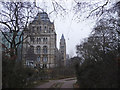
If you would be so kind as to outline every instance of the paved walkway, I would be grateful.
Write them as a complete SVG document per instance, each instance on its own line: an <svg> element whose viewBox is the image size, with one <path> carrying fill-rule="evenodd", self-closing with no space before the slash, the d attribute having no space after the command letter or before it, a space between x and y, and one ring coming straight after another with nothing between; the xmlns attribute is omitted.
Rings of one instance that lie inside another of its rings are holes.
<svg viewBox="0 0 120 90"><path fill-rule="evenodd" d="M73 84L76 82L76 78L67 78L65 79L55 80L51 80L48 82L44 84L37 87L35 88L73 88Z"/></svg>

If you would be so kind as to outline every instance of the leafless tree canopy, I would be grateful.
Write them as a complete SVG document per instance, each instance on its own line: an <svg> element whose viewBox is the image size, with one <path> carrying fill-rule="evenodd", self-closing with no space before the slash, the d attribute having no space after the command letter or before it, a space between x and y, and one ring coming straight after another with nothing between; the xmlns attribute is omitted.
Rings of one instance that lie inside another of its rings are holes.
<svg viewBox="0 0 120 90"><path fill-rule="evenodd" d="M15 51L16 56L17 54L17 48L20 44L20 43L26 38L22 39L23 31L27 29L29 22L34 16L36 14L36 10L37 10L34 5L33 3L29 2L0 2L0 4L3 9L1 9L0 16L0 30L2 33L4 37L7 41L9 44L10 42L10 47L6 47L9 49L9 48L12 49L16 50Z"/></svg>

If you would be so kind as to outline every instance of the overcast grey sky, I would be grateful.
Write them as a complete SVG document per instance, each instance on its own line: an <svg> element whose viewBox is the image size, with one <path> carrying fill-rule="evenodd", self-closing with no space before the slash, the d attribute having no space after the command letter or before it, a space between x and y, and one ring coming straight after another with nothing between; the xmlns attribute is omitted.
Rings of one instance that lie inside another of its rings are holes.
<svg viewBox="0 0 120 90"><path fill-rule="evenodd" d="M92 23L90 25L90 21L88 22L89 21L83 22L78 22L78 23L74 20L72 20L72 17L66 17L64 20L59 17L59 18L55 20L55 27L57 34L57 45L59 48L59 42L62 34L64 34L64 36L66 40L66 45L67 53L71 55L75 55L76 48L74 47L81 42L86 36L87 38L90 33L94 24L91 20Z"/></svg>

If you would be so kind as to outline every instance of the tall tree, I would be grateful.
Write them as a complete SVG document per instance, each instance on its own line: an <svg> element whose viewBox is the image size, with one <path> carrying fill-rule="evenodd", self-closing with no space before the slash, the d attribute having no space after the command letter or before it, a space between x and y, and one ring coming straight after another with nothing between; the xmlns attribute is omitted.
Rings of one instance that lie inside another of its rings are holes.
<svg viewBox="0 0 120 90"><path fill-rule="evenodd" d="M116 22L117 20L116 16L114 19L114 15L112 12L111 15L106 14L105 16L104 14L104 18L100 19L96 24L94 28L92 33L91 34L82 44L78 45L77 46L77 52L78 56L82 58L83 63L78 68L80 69L75 69L79 72L77 74L79 85L82 87L86 87L91 88L89 87L95 88L104 87L111 88L118 87L118 63L117 59L119 56L118 50L119 46L118 47L119 39L119 35L117 31L118 26L117 26Z"/></svg>
<svg viewBox="0 0 120 90"><path fill-rule="evenodd" d="M3 36L10 45L11 46L7 46L5 47L7 51L10 51L10 53L9 53L11 57L15 55L17 56L17 49L19 46L23 41L24 40L28 37L26 36L25 38L21 37L23 36L23 31L25 31L27 29L29 22L33 17L37 10L37 9L34 5L33 3L29 2L0 2L0 4L3 9L1 9L0 16L0 31L1 31Z"/></svg>

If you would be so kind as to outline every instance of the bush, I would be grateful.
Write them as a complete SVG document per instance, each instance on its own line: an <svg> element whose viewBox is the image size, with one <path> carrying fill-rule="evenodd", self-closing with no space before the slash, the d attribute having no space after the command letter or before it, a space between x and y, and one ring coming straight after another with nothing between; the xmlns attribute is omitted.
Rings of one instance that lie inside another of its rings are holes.
<svg viewBox="0 0 120 90"><path fill-rule="evenodd" d="M108 61L106 58L106 61L102 62L104 61L99 61L92 63L91 64L89 59L89 61L86 60L82 65L78 67L77 65L76 67L76 71L78 83L80 88L117 88L118 86L118 69L117 65L118 66L116 61L115 61L113 57L112 59L109 55Z"/></svg>
<svg viewBox="0 0 120 90"><path fill-rule="evenodd" d="M32 82L35 77L34 78L35 74L35 70L30 68L24 68L24 67L21 62L17 62L14 60L3 59L5 58L1 59L3 60L2 63L2 88L23 88L27 86L27 83L31 81Z"/></svg>

